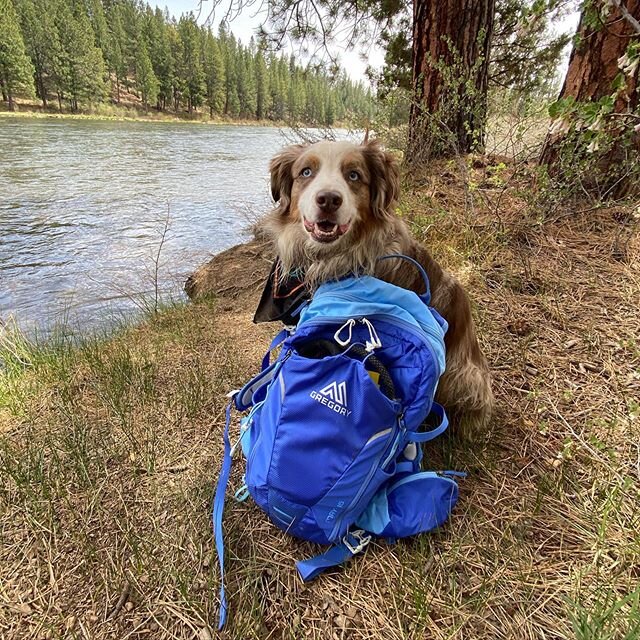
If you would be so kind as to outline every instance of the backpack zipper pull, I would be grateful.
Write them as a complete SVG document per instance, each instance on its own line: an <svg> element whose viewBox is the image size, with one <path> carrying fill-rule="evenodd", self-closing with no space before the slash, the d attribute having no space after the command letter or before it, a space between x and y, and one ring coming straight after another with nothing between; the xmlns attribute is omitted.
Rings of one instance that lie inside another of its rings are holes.
<svg viewBox="0 0 640 640"><path fill-rule="evenodd" d="M357 321L352 318L348 320L335 332L334 337L335 341L342 347L347 347L351 343L352 337L352 331ZM340 335L346 327L348 330L348 336L346 340L343 340Z"/></svg>

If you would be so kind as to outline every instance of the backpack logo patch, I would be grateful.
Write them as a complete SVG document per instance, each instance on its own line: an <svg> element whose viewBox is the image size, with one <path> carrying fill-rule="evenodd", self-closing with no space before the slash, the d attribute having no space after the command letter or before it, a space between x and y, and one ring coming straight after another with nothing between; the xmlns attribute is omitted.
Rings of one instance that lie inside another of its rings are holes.
<svg viewBox="0 0 640 640"><path fill-rule="evenodd" d="M334 381L319 391L311 391L310 397L319 402L333 411L339 414L347 417L352 413L347 407L347 390L345 381L339 383Z"/></svg>

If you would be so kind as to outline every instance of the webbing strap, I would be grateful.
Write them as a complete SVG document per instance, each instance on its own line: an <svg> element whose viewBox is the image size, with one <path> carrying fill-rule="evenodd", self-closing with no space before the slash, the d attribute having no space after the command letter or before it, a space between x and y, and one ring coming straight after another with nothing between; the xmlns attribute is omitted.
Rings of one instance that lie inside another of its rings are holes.
<svg viewBox="0 0 640 640"><path fill-rule="evenodd" d="M212 525L214 530L216 550L220 568L220 601L219 624L218 628L221 630L225 623L227 615L227 604L224 586L224 544L222 526L222 521L226 488L228 483L232 461L231 454L231 449L229 437L229 431L233 398L226 407L226 418L223 436L224 442L224 452L223 461L213 501Z"/></svg>
<svg viewBox="0 0 640 640"><path fill-rule="evenodd" d="M270 355L273 350L282 344L287 337L289 337L290 333L288 329L284 328L275 336L271 342L269 347L263 358L262 362L261 369L264 370L270 366Z"/></svg>
<svg viewBox="0 0 640 640"><path fill-rule="evenodd" d="M448 420L444 408L438 403L434 402L431 409L431 413L436 415L439 418L439 422L438 426L431 430L426 432L413 432L408 434L408 440L412 442L421 443L427 442L443 433L448 428Z"/></svg>
<svg viewBox="0 0 640 640"><path fill-rule="evenodd" d="M431 300L430 284L428 276L425 270L421 264L413 258L410 257L403 254L388 254L377 259L380 261L395 258L401 259L412 263L419 271L425 284L425 292L418 297L426 304L429 305Z"/></svg>
<svg viewBox="0 0 640 640"><path fill-rule="evenodd" d="M296 567L301 578L306 582L312 580L327 569L337 566L342 564L366 548L372 537L359 529L346 535L341 542L334 545L323 553L306 560L296 562Z"/></svg>

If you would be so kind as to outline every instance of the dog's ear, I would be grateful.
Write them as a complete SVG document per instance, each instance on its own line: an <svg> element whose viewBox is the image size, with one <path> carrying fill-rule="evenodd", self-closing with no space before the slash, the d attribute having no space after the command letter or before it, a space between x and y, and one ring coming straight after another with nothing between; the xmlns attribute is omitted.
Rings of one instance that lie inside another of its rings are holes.
<svg viewBox="0 0 640 640"><path fill-rule="evenodd" d="M292 167L305 148L305 145L297 144L282 149L277 155L273 157L270 163L271 185L271 191L274 201L278 203L276 211L282 215L286 215L289 210L293 182Z"/></svg>
<svg viewBox="0 0 640 640"><path fill-rule="evenodd" d="M394 207L398 200L400 192L400 171L398 163L392 154L384 150L378 140L372 140L362 147L370 174L370 189L371 209L374 216L378 219L386 219L394 214Z"/></svg>

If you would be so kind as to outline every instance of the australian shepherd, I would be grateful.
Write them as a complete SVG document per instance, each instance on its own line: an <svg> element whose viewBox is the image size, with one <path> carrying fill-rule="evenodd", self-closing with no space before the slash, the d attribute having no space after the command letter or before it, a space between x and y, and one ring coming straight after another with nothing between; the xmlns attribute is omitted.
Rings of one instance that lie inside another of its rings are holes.
<svg viewBox="0 0 640 640"><path fill-rule="evenodd" d="M406 261L377 261L382 256L398 253L412 257L424 267L430 280L433 305L450 325L446 337L446 371L440 382L437 397L451 415L454 428L461 436L470 438L487 425L492 412L493 398L487 362L479 347L468 296L459 282L439 266L424 247L412 238L406 225L395 213L400 187L400 172L396 160L375 141L359 145L348 142L323 141L310 145L296 145L285 148L273 158L270 165L272 194L277 205L268 218L268 226L273 236L277 252L285 272L301 269L311 290L325 281L339 278L351 273L366 273L419 293L424 290L422 279L416 268Z"/></svg>

